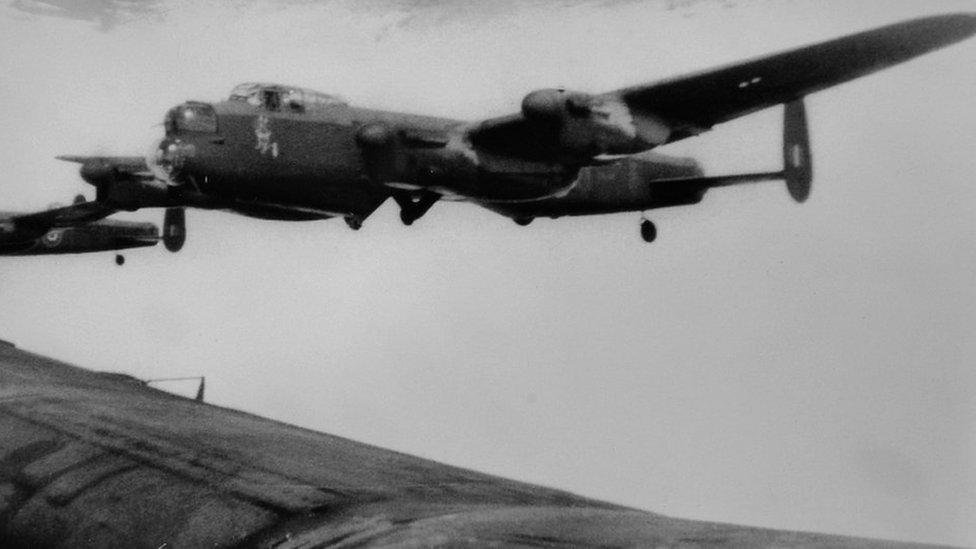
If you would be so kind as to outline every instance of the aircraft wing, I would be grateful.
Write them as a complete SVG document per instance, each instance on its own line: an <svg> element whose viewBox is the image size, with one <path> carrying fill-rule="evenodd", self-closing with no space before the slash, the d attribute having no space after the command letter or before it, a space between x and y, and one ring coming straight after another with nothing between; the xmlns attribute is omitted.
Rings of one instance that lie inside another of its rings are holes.
<svg viewBox="0 0 976 549"><path fill-rule="evenodd" d="M39 212L13 216L11 219L16 225L42 231L53 228L63 228L86 224L102 219L118 211L118 210L96 201L89 201Z"/></svg>
<svg viewBox="0 0 976 549"><path fill-rule="evenodd" d="M81 164L83 169L82 176L86 179L103 177L115 171L113 175L121 175L133 179L152 180L154 176L146 164L146 158L139 156L95 156L73 155L61 155L56 158L63 161Z"/></svg>
<svg viewBox="0 0 976 549"><path fill-rule="evenodd" d="M675 125L703 129L873 73L967 38L976 32L976 14L955 14L913 20L766 57L668 80L647 86L638 86L614 92L634 110L658 113ZM674 134L673 140L691 135L686 132Z"/></svg>
<svg viewBox="0 0 976 549"><path fill-rule="evenodd" d="M613 108L607 112L616 112L616 104L625 106L639 135L643 126L663 123L670 131L664 140L651 141L656 145L679 140L708 130L715 125L861 77L962 40L976 34L976 14L964 13L928 17L900 23L781 53L649 84L631 87L595 96L581 94L569 99L585 112L589 104L610 104ZM535 158L551 149L551 144L544 142L549 133L523 113L481 122L471 128L472 140L487 149L524 158Z"/></svg>
<svg viewBox="0 0 976 549"><path fill-rule="evenodd" d="M0 340L0 540L0 547L257 547L476 546L567 547L571 546L714 547L913 547L908 545L674 519L466 470L273 421L161 392L130 376L89 371L22 351Z"/></svg>

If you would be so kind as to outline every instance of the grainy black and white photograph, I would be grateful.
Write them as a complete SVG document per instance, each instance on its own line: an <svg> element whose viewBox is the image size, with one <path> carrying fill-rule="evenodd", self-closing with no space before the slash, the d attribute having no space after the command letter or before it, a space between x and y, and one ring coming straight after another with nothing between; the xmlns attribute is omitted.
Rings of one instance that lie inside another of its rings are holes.
<svg viewBox="0 0 976 549"><path fill-rule="evenodd" d="M1 0L0 13L0 548L150 548L539 547L760 548L976 547L976 2L969 0Z"/></svg>

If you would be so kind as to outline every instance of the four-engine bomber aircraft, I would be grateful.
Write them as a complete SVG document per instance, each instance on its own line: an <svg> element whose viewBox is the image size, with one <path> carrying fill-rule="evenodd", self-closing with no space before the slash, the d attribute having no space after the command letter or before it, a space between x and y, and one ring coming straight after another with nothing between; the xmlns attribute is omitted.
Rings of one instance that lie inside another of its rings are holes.
<svg viewBox="0 0 976 549"><path fill-rule="evenodd" d="M42 255L110 251L149 246L154 246L160 239L159 228L151 223L102 219L114 211L97 202L86 202L83 196L78 195L73 206L52 209L40 212L22 214L0 211L0 255ZM120 266L124 261L123 256L117 254L116 261Z"/></svg>
<svg viewBox="0 0 976 549"><path fill-rule="evenodd" d="M976 30L975 14L949 14L912 20L714 70L599 94L560 89L541 89L524 96L519 113L474 123L357 108L334 96L289 86L246 83L235 88L228 99L214 104L190 101L173 108L165 116L165 136L147 157L60 157L81 164L81 177L97 188L97 199L108 211L160 207L171 208L163 234L184 234L182 207L230 210L253 217L286 220L305 220L343 217L354 230L390 196L399 204L402 221L409 226L440 199L471 201L525 225L537 217L599 214L696 204L710 188L775 179L784 179L790 194L798 202L808 198L812 175L804 96L905 61L972 36ZM785 103L783 171L706 178L696 161L645 152L708 131L717 124ZM652 222L645 220L640 229L645 241L653 241L657 232Z"/></svg>

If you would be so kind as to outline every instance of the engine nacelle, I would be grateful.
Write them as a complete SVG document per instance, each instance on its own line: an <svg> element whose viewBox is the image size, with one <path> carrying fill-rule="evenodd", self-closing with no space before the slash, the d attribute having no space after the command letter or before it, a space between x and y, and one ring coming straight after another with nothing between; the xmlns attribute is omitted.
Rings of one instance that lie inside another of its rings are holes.
<svg viewBox="0 0 976 549"><path fill-rule="evenodd" d="M132 211L147 207L164 207L172 203L167 184L162 180L145 174L146 165L144 159L137 157L127 157L121 158L101 157L58 156L59 159L82 163L79 172L82 179L96 188L96 200L114 208Z"/></svg>
<svg viewBox="0 0 976 549"><path fill-rule="evenodd" d="M536 200L562 194L570 188L578 170L549 162L542 162L489 154L480 154L459 134L403 128L378 122L365 125L357 132L356 139L369 179L375 183L398 191L401 196L421 196L425 191L444 196L464 197L484 201L514 202Z"/></svg>
<svg viewBox="0 0 976 549"><path fill-rule="evenodd" d="M663 120L647 113L635 113L620 97L610 94L596 95L559 88L555 89L542 89L531 92L524 97L521 105L523 116L529 121L538 125L555 147L570 156L596 156L606 154L612 155L637 153L667 142L672 130Z"/></svg>
<svg viewBox="0 0 976 549"><path fill-rule="evenodd" d="M110 184L118 178L118 173L115 167L109 161L102 159L91 159L84 162L79 171L81 178L86 182L98 188L103 185Z"/></svg>
<svg viewBox="0 0 976 549"><path fill-rule="evenodd" d="M153 207L162 207L170 204L171 199L166 185L160 182L128 179L124 179L104 184L98 187L98 200L117 208L132 211L142 208Z"/></svg>
<svg viewBox="0 0 976 549"><path fill-rule="evenodd" d="M570 91L563 89L542 89L531 92L524 97L522 103L522 113L527 119L544 123L549 122L561 123L566 117L581 118L588 117L591 113L591 106L597 102L597 97L581 92Z"/></svg>

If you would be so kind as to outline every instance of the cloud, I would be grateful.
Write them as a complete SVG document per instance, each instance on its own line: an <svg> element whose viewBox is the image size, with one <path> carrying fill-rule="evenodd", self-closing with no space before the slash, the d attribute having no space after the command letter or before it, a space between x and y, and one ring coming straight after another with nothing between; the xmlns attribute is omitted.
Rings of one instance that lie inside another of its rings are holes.
<svg viewBox="0 0 976 549"><path fill-rule="evenodd" d="M498 0L491 2L485 2L478 0L360 0L349 5L355 9L372 12L387 11L399 11L401 15L386 31L391 32L398 30L421 30L435 28L446 24L478 22L485 23L501 19L514 13L534 9L545 11L557 11L580 7L587 8L612 8L624 4L642 3L646 6L650 5L662 11L674 11L685 12L685 16L694 16L696 9L708 5L718 5L726 7L734 7L738 2L731 0L555 0L544 3L529 4L518 0ZM282 0L295 2L296 0Z"/></svg>
<svg viewBox="0 0 976 549"><path fill-rule="evenodd" d="M142 16L159 14L162 2L158 0L20 0L14 0L11 5L14 9L28 14L94 22L98 23L100 28L107 31L119 24Z"/></svg>
<svg viewBox="0 0 976 549"><path fill-rule="evenodd" d="M426 29L454 22L485 22L495 20L525 9L528 5L518 0L499 0L491 2L476 0L354 0L240 0L234 4L240 7L259 5L270 6L314 6L324 11L338 7L361 13L391 15L394 21L379 35L380 39L397 30L409 30ZM10 6L20 12L32 15L95 22L101 31L110 31L120 25L149 16L162 17L172 10L180 8L177 0L13 0ZM651 4L664 11L682 11L692 17L698 8L714 5L733 7L739 3L734 0L652 0L644 4ZM642 0L554 0L545 4L538 4L533 7L549 10L561 10L582 6L598 8L637 3Z"/></svg>

